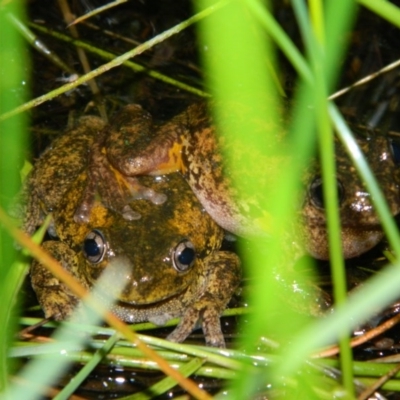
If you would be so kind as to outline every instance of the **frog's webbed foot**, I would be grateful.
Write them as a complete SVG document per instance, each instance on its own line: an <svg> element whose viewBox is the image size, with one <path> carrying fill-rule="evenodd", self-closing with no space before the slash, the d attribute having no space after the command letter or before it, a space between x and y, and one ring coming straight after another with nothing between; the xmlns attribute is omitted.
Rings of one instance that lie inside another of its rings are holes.
<svg viewBox="0 0 400 400"><path fill-rule="evenodd" d="M173 332L166 339L177 342L181 342L201 323L207 346L225 348L225 342L220 323L220 317L240 283L240 259L233 253L221 251L212 256L212 260L208 260L208 267L204 277L205 281L201 290L200 296L196 298L192 304L188 306L182 317L180 322Z"/></svg>
<svg viewBox="0 0 400 400"><path fill-rule="evenodd" d="M125 183L121 187L118 181L110 180L107 185L105 182L97 185L97 190L100 195L101 201L106 208L113 210L122 215L124 219L128 221L137 220L141 218L141 214L133 210L129 204L132 201L138 199L146 199L157 205L163 204L167 198L165 194L157 192L151 188L141 185L136 178L125 178ZM96 187L88 186L85 190L79 205L76 210L74 216L75 223L87 223L90 219L90 214L94 204L95 200Z"/></svg>
<svg viewBox="0 0 400 400"><path fill-rule="evenodd" d="M82 223L87 223L90 219L90 214L94 204L96 191L99 193L102 202L104 206L121 214L125 220L130 221L137 220L141 218L140 214L132 209L129 202L139 199L146 199L156 205L162 204L167 200L167 196L141 184L137 178L127 177L118 179L113 175L108 172L103 174L103 178L97 185L93 185L94 180L90 179L88 185L85 189L80 203L75 212L74 217L75 222ZM108 176L110 179L104 178Z"/></svg>

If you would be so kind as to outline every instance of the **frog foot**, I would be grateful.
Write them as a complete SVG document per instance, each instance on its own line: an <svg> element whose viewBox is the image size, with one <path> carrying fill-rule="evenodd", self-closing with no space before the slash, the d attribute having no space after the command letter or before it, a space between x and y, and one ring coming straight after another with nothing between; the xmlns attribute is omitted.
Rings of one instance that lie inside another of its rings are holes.
<svg viewBox="0 0 400 400"><path fill-rule="evenodd" d="M88 191L84 194L84 198L82 199L80 204L77 208L74 215L74 221L81 224L88 223L90 220L91 211L92 211L95 200L95 196ZM122 215L125 220L130 221L137 220L141 218L141 214L135 211L123 200L115 198L115 202L113 204L109 202L103 202L105 207L116 211Z"/></svg>
<svg viewBox="0 0 400 400"><path fill-rule="evenodd" d="M168 335L167 340L175 342L183 342L192 331L197 328L198 323L201 319L202 323L201 323L206 343L209 346L221 348L225 348L225 342L220 323L220 311L215 308L212 304L210 304L202 309L191 308L185 312L180 322L172 333ZM215 304L214 301L211 302Z"/></svg>
<svg viewBox="0 0 400 400"><path fill-rule="evenodd" d="M125 177L122 184L121 182L115 189L113 195L110 194L109 187L105 188L100 188L100 194L103 204L108 208L120 213L125 220L130 221L141 219L140 213L134 211L128 203L140 199L144 199L149 201L156 205L161 205L167 200L167 196L139 183L138 179L134 177Z"/></svg>
<svg viewBox="0 0 400 400"><path fill-rule="evenodd" d="M160 205L164 203L167 199L166 195L158 192L151 188L145 186L139 183L138 179L134 177L126 177L125 179L128 185L130 193L130 200L144 199L149 201L156 205Z"/></svg>
<svg viewBox="0 0 400 400"><path fill-rule="evenodd" d="M213 255L212 259L207 261L208 268L204 276L198 280L204 279L199 288L201 294L189 305L183 313L180 322L173 332L166 339L176 342L182 342L200 323L204 334L207 346L225 348L225 340L221 329L220 318L222 313L239 285L241 276L240 261L236 254L224 251L220 251Z"/></svg>

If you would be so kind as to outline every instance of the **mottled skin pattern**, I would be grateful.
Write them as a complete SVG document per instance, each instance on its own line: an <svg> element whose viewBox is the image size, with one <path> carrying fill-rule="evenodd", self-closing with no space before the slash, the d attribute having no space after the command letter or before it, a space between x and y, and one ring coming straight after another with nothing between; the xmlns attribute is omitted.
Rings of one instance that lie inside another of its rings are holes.
<svg viewBox="0 0 400 400"><path fill-rule="evenodd" d="M23 230L30 234L43 222L45 215L58 208L60 203L68 189L80 174L83 170L87 169L90 148L100 132L106 124L99 118L90 116L80 118L80 125L68 131L68 134L61 136L53 141L52 145L47 149L35 163L35 166L27 180L23 189L23 194L26 206L23 212Z"/></svg>
<svg viewBox="0 0 400 400"><path fill-rule="evenodd" d="M273 189L276 185L275 172L283 168L294 168L292 160L284 156L265 157L258 149L252 149L251 157L232 144L236 164L245 166L249 175L261 169L260 190L256 193L243 193L240 198L232 182L234 172L229 169L221 154L221 149L225 144L216 135L212 119L204 103L198 103L191 106L168 122L161 125L152 124L150 116L144 111L145 128L132 135L125 129L119 129L116 125L108 137L102 141L101 157L90 165L90 171L99 170L100 161L105 168L118 170L124 176L131 177L143 174L160 174L172 171L180 171L186 179L194 192L207 211L220 226L229 231L242 236L254 236L260 233L255 222L265 216L265 212L260 206L266 188ZM342 146L336 143L337 179L340 190L340 214L342 226L342 239L344 258L350 258L362 254L377 244L382 237L382 231L377 217L365 188ZM304 192L298 205L300 232L299 236L287 240L300 242L296 246L302 247L307 252L320 259L328 259L328 248L324 207L321 203L321 186L317 180L320 175L319 165L313 162L303 175ZM385 137L372 136L368 138L359 137L358 141L380 183L393 215L399 214L399 172L391 151L391 142ZM120 111L128 125L132 107L139 107L133 104ZM119 198L118 202L123 203L123 199Z"/></svg>
<svg viewBox="0 0 400 400"><path fill-rule="evenodd" d="M129 273L124 275L124 288L112 310L120 318L129 322L151 321L160 325L175 317L182 317L181 322L168 338L174 341L183 341L200 321L208 345L224 347L224 340L220 326L219 318L240 282L240 262L234 253L219 251L224 232L204 210L183 178L178 174L171 174L162 178L140 177L140 184L166 196L169 200L157 206L146 199L137 199L129 203L131 210L141 217L135 220L126 219L122 214L104 206L100 199L93 200L85 222L75 220L74 216L88 182L87 166L88 150L104 125L98 117L86 117L82 119L83 124L65 134L37 162L27 182L27 190L30 194L23 228L30 233L42 222L43 216L52 210L53 220L51 234L57 237L42 244L54 257L88 289L94 285L103 270L123 266L128 267ZM79 303L78 299L41 264L34 260L31 269L31 278L33 287L46 316L61 320L67 318ZM194 250L194 260L182 271L175 267L182 243L190 243ZM93 235L104 247L103 258L94 260L85 250ZM59 176L64 176L68 173L68 179L57 180ZM75 143L86 143L78 146L75 154ZM128 187L130 183L122 183Z"/></svg>
<svg viewBox="0 0 400 400"><path fill-rule="evenodd" d="M217 138L205 104L201 103L192 106L165 124L157 125L152 123L151 116L137 105L129 105L123 108L107 130L103 130L103 138L92 147L92 158L89 170L93 178L88 186L81 206L82 210L90 210L90 201L96 188L101 192L101 177L112 175L112 171L116 170L129 180L136 176L145 174L156 175L179 171L183 174L196 195L207 211L224 229L239 235L253 235L258 233L253 220L263 217L264 213L259 204L261 193L242 199L232 183L234 179L233 175L220 151L222 146L229 150L230 143L222 143L222 139ZM262 176L262 186L273 187L276 183L274 171L290 164L288 159L281 156L268 157ZM258 161L263 155L261 149L252 149L253 164L248 168L249 158L247 151L235 148L235 156L239 165L246 165L246 173L250 175L259 167ZM122 214L126 213L127 201L121 191L114 191L108 196L102 196L104 202L118 210L115 204L126 204L118 209ZM145 188L137 188L138 193L146 192ZM138 116L142 112L142 121ZM106 182L112 181L106 178Z"/></svg>
<svg viewBox="0 0 400 400"><path fill-rule="evenodd" d="M370 194L366 190L342 145L336 141L336 157L338 196L340 202L341 232L343 251L346 258L351 258L359 255L374 247L384 237L379 220L372 203ZM359 136L357 142L366 157L370 167L374 173L393 215L397 215L400 211L400 194L399 190L400 178L400 169L394 158L391 142L387 137L374 135L368 138ZM301 212L304 223L304 233L308 252L318 259L329 259L326 226L326 219L324 209L321 203L321 192L320 171L319 166L315 165L308 172L309 178L305 181L306 189L306 197Z"/></svg>

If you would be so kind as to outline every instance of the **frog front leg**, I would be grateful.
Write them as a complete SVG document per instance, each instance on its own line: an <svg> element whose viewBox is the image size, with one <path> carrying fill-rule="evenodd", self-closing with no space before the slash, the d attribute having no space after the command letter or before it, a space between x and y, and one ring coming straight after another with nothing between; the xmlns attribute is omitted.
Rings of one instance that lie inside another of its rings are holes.
<svg viewBox="0 0 400 400"><path fill-rule="evenodd" d="M155 130L153 128L151 116L139 105L133 104L125 107L114 116L109 125L104 128L98 140L91 146L90 153L87 186L74 216L76 222L87 222L94 203L96 192L100 195L101 201L106 207L119 213L127 220L135 220L140 218L140 214L132 210L128 203L135 199L146 199L156 204L161 204L166 200L166 196L140 184L138 180L134 177L135 173L131 174L126 173L124 166L138 164L143 168L147 157L147 151L145 157L136 159L136 154L140 154L141 149L145 148L149 142L153 141Z"/></svg>
<svg viewBox="0 0 400 400"><path fill-rule="evenodd" d="M84 223L88 222L89 218L95 199L96 193L99 194L104 205L108 208L115 210L124 216L125 220L132 220L139 219L140 215L133 211L128 204L136 180L125 179L123 175L109 163L107 156L108 146L115 147L115 151L129 145L126 141L131 135L127 135L127 128L133 132L137 130L146 135L149 130L151 125L151 121L147 116L148 114L138 105L131 105L126 107L114 117L110 124L105 127L101 132L98 139L93 143L90 149L88 171L88 182L74 216L74 221Z"/></svg>
<svg viewBox="0 0 400 400"><path fill-rule="evenodd" d="M198 294L192 303L187 306L181 318L180 322L173 332L166 339L177 342L182 342L196 327L200 321L205 336L206 344L215 347L225 347L225 341L221 330L220 317L240 283L241 275L240 261L236 254L228 252L224 252L220 251L205 259L205 268L203 274L199 279Z"/></svg>
<svg viewBox="0 0 400 400"><path fill-rule="evenodd" d="M34 260L31 266L30 273L32 286L38 299L39 303L44 311L46 318L52 318L58 321L64 320L71 316L72 313L79 303L79 299L74 295L66 285L57 278L44 266L39 261ZM78 259L76 253L64 243L56 241L47 241L41 246L57 260L58 260L64 269L74 275L74 271L78 270ZM84 282L80 282L87 288Z"/></svg>
<svg viewBox="0 0 400 400"><path fill-rule="evenodd" d="M170 122L160 126L153 124L151 116L138 105L128 105L123 108L115 117L110 125L109 132L105 146L108 160L113 167L125 176L133 176L146 174L155 175L173 172L180 170L181 164L181 149L180 138L185 135L186 125L181 121L177 121L176 117Z"/></svg>

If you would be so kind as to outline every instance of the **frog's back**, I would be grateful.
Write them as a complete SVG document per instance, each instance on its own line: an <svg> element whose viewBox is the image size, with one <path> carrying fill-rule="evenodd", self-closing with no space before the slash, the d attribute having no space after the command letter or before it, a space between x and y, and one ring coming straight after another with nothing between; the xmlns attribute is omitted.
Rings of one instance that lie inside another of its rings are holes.
<svg viewBox="0 0 400 400"><path fill-rule="evenodd" d="M52 143L36 162L22 189L23 199L27 201L24 212L25 216L22 229L31 234L37 226L40 225L43 214L46 214L57 208L60 202L65 194L82 170L87 167L90 146L92 145L95 137L103 128L105 124L103 120L95 116L88 116L80 118L78 125L66 132Z"/></svg>
<svg viewBox="0 0 400 400"><path fill-rule="evenodd" d="M243 139L251 134L245 131L243 137L223 136L218 132L208 109L205 103L196 103L188 108L184 115L178 116L174 122L179 131L179 125L187 124L185 135L181 135L182 145L182 172L200 201L208 212L218 224L228 231L243 236L253 236L261 233L254 222L263 218L267 212L263 208L268 204L266 196L270 193L277 184L276 180L277 172L288 164L288 159L281 155L266 155L270 150L268 146L264 149L250 143L243 147ZM252 134L273 135L274 140L281 140L284 132L276 125L267 124L260 120L260 131ZM242 109L242 105L232 103L232 111L236 118L245 118L246 113ZM252 183L256 182L259 189L255 194ZM230 133L224 132L225 136Z"/></svg>

